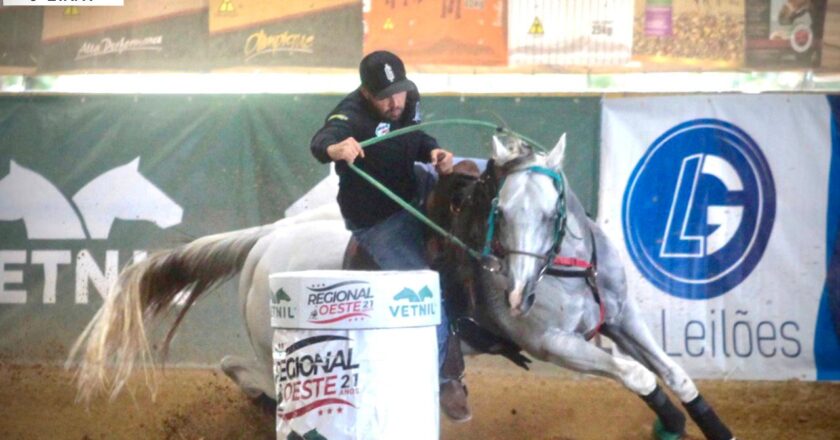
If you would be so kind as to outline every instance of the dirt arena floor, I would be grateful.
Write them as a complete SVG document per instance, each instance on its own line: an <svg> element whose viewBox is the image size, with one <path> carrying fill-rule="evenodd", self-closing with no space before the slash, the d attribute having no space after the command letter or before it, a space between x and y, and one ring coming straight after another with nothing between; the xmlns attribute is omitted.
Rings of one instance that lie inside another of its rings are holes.
<svg viewBox="0 0 840 440"><path fill-rule="evenodd" d="M55 367L0 364L0 439L274 439L274 420L251 404L222 373L206 369L169 369L162 375L157 399L153 404L141 381L134 381L135 395L124 394L111 404L105 398L95 401L88 410L74 403L74 390L69 382L70 374ZM650 439L653 416L641 401L612 382L552 372L521 373L510 368L485 367L472 362L468 368L468 382L474 415L472 421L460 425L442 421L441 439L544 439L559 440ZM699 381L700 389L740 439L840 439L840 383ZM700 439L699 430L691 423L688 439Z"/></svg>

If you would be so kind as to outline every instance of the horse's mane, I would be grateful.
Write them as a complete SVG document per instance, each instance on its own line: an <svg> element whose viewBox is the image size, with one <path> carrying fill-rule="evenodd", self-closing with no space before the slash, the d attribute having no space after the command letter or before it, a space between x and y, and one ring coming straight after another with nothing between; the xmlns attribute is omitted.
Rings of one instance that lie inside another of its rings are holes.
<svg viewBox="0 0 840 440"><path fill-rule="evenodd" d="M498 168L498 174L503 176L525 164L536 161L537 157L536 153L526 144L523 144L520 150L522 153L510 159L508 159L503 162L490 161ZM488 170L490 167L490 163L488 163Z"/></svg>

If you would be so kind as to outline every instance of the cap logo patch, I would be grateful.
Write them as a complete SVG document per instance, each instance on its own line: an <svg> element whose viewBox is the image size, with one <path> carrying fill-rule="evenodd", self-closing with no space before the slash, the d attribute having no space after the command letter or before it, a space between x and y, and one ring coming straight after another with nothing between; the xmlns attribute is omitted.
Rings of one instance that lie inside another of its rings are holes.
<svg viewBox="0 0 840 440"><path fill-rule="evenodd" d="M395 76L391 66L390 65L386 63L384 66L384 72L388 81L392 83L394 82Z"/></svg>

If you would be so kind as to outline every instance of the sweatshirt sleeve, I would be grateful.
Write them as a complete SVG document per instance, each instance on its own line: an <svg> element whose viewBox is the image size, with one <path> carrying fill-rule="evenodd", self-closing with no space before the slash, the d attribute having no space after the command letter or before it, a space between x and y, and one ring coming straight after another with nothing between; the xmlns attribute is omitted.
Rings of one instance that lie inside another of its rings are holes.
<svg viewBox="0 0 840 440"><path fill-rule="evenodd" d="M422 131L416 132L418 138L417 140L419 147L417 151L418 155L414 160L419 162L428 163L431 161L431 151L439 147L435 138Z"/></svg>
<svg viewBox="0 0 840 440"><path fill-rule="evenodd" d="M331 160L327 153L327 148L331 145L341 141L352 136L352 128L349 122L348 116L340 112L334 112L329 115L326 120L324 125L316 132L311 141L310 148L312 154L320 163L329 163Z"/></svg>

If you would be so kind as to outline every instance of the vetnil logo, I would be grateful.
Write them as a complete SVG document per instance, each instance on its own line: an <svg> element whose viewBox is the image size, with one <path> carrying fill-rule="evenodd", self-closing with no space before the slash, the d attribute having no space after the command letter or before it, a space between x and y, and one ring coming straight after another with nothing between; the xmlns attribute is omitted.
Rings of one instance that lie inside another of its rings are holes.
<svg viewBox="0 0 840 440"><path fill-rule="evenodd" d="M286 304L291 302L291 298L282 287L274 292L271 297L270 312L273 319L279 318L284 319L294 319L296 314L296 307Z"/></svg>
<svg viewBox="0 0 840 440"><path fill-rule="evenodd" d="M283 288L279 288L273 295L273 301L276 303L285 302L283 301L287 302L291 301L291 299L287 293L285 292Z"/></svg>
<svg viewBox="0 0 840 440"><path fill-rule="evenodd" d="M89 248L77 250L66 248L83 240L93 240L92 244L107 243L115 220L142 221L150 222L163 230L181 223L183 215L182 207L139 172L139 157L128 163L106 171L94 178L69 198L52 182L39 173L12 160L9 164L9 173L0 180L0 222L22 222L30 249L0 249L0 303L23 304L31 292L10 286L24 283L24 270L20 270L19 265L42 266L44 285L42 297L44 303L55 303L59 271L59 267L75 263L75 302L81 304L88 303L89 284L93 284L102 296L106 293L108 285L115 281L120 264L120 250L106 249L104 269L96 262ZM144 258L145 250L133 250L133 258ZM69 242L67 246L56 246L56 242ZM46 243L50 249L41 248L40 243Z"/></svg>
<svg viewBox="0 0 840 440"><path fill-rule="evenodd" d="M405 288L395 295L392 299L396 302L408 301L408 304L389 305L389 311L393 317L402 317L406 318L420 316L436 315L437 311L437 304L431 301L426 302L427 299L432 299L433 295L431 290L428 286L424 286L419 291L415 291L409 288Z"/></svg>
<svg viewBox="0 0 840 440"><path fill-rule="evenodd" d="M408 288L403 289L401 292L394 296L394 300L398 301L406 299L410 302L414 303L421 302L428 298L432 298L432 293L428 286L424 286L419 293L415 292Z"/></svg>
<svg viewBox="0 0 840 440"><path fill-rule="evenodd" d="M628 251L639 270L651 283L668 294L687 299L705 299L722 295L743 281L760 261L772 231L775 217L776 197L774 182L771 170L759 146L749 135L734 124L715 119L698 119L679 124L656 139L634 169L627 186L622 207L623 228Z"/></svg>

